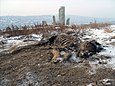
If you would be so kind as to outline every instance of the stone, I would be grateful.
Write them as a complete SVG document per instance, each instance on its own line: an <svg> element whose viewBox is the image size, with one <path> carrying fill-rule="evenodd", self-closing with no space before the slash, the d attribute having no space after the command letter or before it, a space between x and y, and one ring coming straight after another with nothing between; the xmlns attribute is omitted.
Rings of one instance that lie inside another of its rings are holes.
<svg viewBox="0 0 115 86"><path fill-rule="evenodd" d="M65 7L63 6L61 6L59 10L59 24L61 25L65 25Z"/></svg>
<svg viewBox="0 0 115 86"><path fill-rule="evenodd" d="M66 25L69 25L70 23L70 19L69 17L66 21Z"/></svg>

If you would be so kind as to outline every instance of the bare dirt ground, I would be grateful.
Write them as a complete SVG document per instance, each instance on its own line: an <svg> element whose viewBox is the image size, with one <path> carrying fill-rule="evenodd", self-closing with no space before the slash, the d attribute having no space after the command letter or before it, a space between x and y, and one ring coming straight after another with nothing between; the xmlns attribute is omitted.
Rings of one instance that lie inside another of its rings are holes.
<svg viewBox="0 0 115 86"><path fill-rule="evenodd" d="M32 46L26 46L26 47L11 54L6 55L2 55L0 58L0 86L88 86L86 85L93 86L115 86L115 70L114 70L110 68L106 68L103 66L94 70L91 70L91 65L90 65L88 60L84 60L83 62L77 63L64 62L55 64L48 61L48 59L51 55L49 51L49 46L40 46L34 45ZM111 79L105 82L104 83L103 79ZM92 85L89 83L93 83Z"/></svg>

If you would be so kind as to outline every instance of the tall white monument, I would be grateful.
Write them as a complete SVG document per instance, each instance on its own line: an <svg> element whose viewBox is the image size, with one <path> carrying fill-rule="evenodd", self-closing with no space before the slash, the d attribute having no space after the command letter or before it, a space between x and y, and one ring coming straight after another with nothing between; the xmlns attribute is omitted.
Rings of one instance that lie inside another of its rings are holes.
<svg viewBox="0 0 115 86"><path fill-rule="evenodd" d="M65 25L65 7L63 6L61 6L59 10L59 24L61 25Z"/></svg>

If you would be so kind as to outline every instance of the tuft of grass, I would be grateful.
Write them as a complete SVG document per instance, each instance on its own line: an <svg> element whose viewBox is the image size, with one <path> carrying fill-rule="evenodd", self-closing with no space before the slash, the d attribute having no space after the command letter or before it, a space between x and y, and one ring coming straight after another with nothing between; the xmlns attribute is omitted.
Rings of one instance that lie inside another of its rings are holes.
<svg viewBox="0 0 115 86"><path fill-rule="evenodd" d="M114 31L109 28L105 28L104 31L104 32L108 33L112 33Z"/></svg>
<svg viewBox="0 0 115 86"><path fill-rule="evenodd" d="M111 39L115 39L115 36L112 36Z"/></svg>

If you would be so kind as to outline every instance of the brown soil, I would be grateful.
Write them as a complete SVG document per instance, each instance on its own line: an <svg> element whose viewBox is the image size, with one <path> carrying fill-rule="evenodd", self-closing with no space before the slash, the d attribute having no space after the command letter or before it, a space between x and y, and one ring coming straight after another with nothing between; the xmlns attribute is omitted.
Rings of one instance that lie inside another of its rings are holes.
<svg viewBox="0 0 115 86"><path fill-rule="evenodd" d="M48 58L51 57L48 46L26 46L26 47L13 53L8 55L4 55L0 57L0 86L85 86L91 83L95 83L95 85L93 86L115 86L115 70L113 70L110 68L102 68L96 69L96 73L95 74L91 74L88 72L91 68L87 60L84 62L80 63L76 63L64 62L55 64L50 62L48 62ZM107 78L108 79L113 79L113 85L105 85L99 80L105 79ZM28 80L27 75L29 73L33 74L28 77L30 77ZM34 79L31 78L34 77ZM26 85L23 84L26 83ZM27 83L28 82L30 83Z"/></svg>

